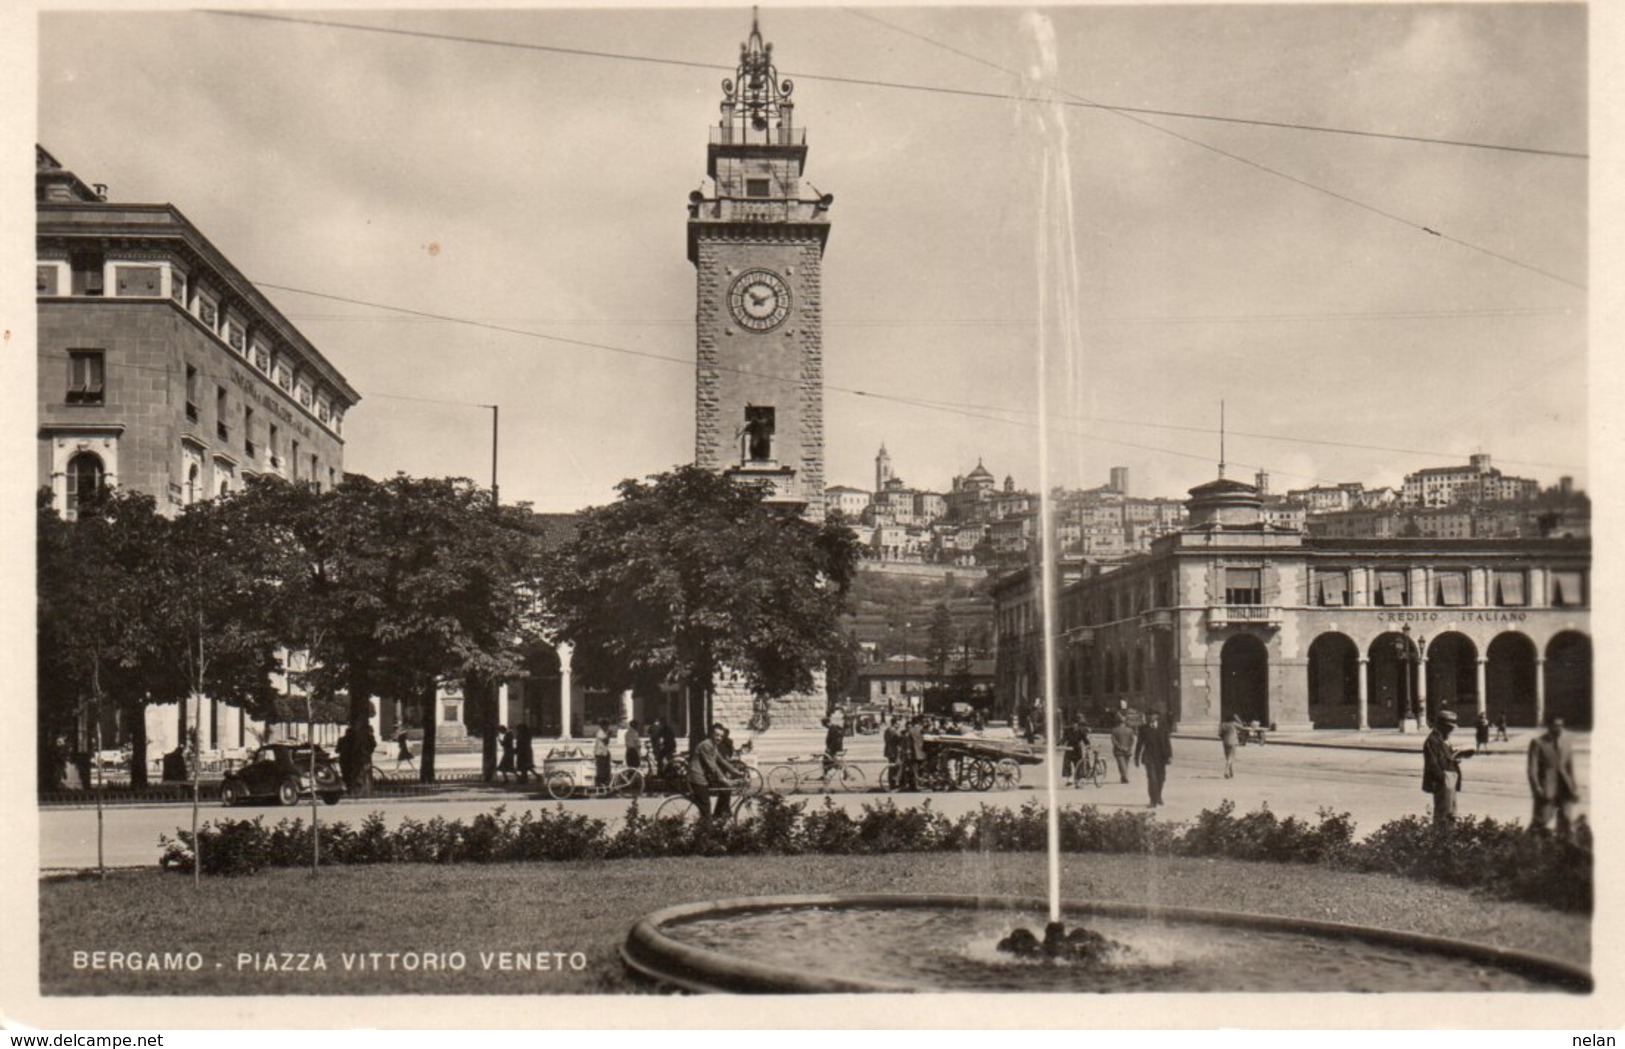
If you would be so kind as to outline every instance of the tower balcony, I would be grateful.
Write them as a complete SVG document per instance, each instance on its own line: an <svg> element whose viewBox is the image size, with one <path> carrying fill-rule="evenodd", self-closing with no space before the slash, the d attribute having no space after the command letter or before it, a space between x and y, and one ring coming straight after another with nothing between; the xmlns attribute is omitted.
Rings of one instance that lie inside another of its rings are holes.
<svg viewBox="0 0 1625 1049"><path fill-rule="evenodd" d="M790 147L806 149L806 129L802 127L769 127L758 129L751 127L741 127L737 122L719 125L713 125L710 129L709 144L713 146L744 147L756 146L778 148Z"/></svg>
<svg viewBox="0 0 1625 1049"><path fill-rule="evenodd" d="M821 200L809 199L717 196L710 198L690 199L690 222L755 223L828 223L828 208Z"/></svg>

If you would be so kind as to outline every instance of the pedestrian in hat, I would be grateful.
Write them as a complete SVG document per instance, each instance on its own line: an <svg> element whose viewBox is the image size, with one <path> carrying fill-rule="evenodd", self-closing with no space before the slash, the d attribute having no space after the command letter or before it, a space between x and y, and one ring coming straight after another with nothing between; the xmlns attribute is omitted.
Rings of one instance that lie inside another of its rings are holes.
<svg viewBox="0 0 1625 1049"><path fill-rule="evenodd" d="M1436 826L1448 824L1454 820L1456 811L1456 796L1461 786L1460 760L1471 757L1474 752L1471 748L1456 750L1448 741L1458 722L1455 712L1442 709L1434 718L1434 728L1425 741L1423 749L1424 766L1422 790L1433 795L1433 820Z"/></svg>

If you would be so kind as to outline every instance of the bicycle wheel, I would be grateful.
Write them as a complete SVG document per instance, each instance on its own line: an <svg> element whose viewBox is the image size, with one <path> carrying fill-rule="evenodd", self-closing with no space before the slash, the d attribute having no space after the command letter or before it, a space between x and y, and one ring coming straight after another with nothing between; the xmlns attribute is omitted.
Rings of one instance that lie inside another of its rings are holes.
<svg viewBox="0 0 1625 1049"><path fill-rule="evenodd" d="M1018 787L1021 777L1020 764L1013 759L1006 758L999 761L995 767L995 785L998 790L1012 790Z"/></svg>
<svg viewBox="0 0 1625 1049"><path fill-rule="evenodd" d="M745 787L740 793L744 796L753 798L758 797L766 790L766 781L761 772L753 766L747 766L744 773Z"/></svg>
<svg viewBox="0 0 1625 1049"><path fill-rule="evenodd" d="M1103 755L1095 754L1091 770L1091 778L1095 786L1098 788L1103 786L1105 780L1107 769L1107 765Z"/></svg>
<svg viewBox="0 0 1625 1049"><path fill-rule="evenodd" d="M889 763L881 768L877 778L877 788L884 792L890 792L897 789L898 779L898 766L893 763Z"/></svg>
<svg viewBox="0 0 1625 1049"><path fill-rule="evenodd" d="M568 771L556 770L546 774L545 785L548 795L555 800L563 800L570 797L574 792L575 785L573 777Z"/></svg>
<svg viewBox="0 0 1625 1049"><path fill-rule="evenodd" d="M851 764L843 764L837 769L832 771L832 779L840 779L840 789L845 791L860 792L867 790L867 778L862 768Z"/></svg>
<svg viewBox="0 0 1625 1049"><path fill-rule="evenodd" d="M736 795L731 799L728 818L737 821L749 820L753 815L755 807L755 800L752 796Z"/></svg>
<svg viewBox="0 0 1625 1049"><path fill-rule="evenodd" d="M655 812L656 820L674 819L686 824L696 824L701 817L697 803L690 796L678 794L666 799Z"/></svg>
<svg viewBox="0 0 1625 1049"><path fill-rule="evenodd" d="M795 793L798 787L799 778L795 769L787 765L782 765L772 768L766 778L766 788L780 795L787 795Z"/></svg>
<svg viewBox="0 0 1625 1049"><path fill-rule="evenodd" d="M645 781L641 770L634 768L622 768L612 775L610 786L610 792L618 796L629 797L639 797L643 791Z"/></svg>

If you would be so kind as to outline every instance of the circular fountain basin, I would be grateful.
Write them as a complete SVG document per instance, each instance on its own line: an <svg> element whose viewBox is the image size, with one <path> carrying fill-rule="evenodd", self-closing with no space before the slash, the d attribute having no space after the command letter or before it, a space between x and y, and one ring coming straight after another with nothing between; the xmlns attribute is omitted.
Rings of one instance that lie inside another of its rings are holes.
<svg viewBox="0 0 1625 1049"><path fill-rule="evenodd" d="M1122 945L1107 960L1081 965L1015 958L995 951L995 943L1019 925L1042 932L1048 905L1039 898L866 894L854 895L754 897L672 906L646 916L635 923L620 951L627 967L660 983L695 992L819 993L957 991L1182 993L1201 992L1591 992L1593 978L1581 967L1528 953L1439 937L1280 916L1118 903L1078 902L1062 908L1069 925L1082 924Z"/></svg>

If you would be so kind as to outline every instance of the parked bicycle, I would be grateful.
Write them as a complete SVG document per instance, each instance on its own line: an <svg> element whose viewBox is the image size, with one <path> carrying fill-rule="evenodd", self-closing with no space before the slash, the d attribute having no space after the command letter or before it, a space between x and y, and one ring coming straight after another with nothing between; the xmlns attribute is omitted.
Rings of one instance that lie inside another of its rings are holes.
<svg viewBox="0 0 1625 1049"><path fill-rule="evenodd" d="M866 790L867 782L863 769L839 756L822 755L815 757L787 762L771 769L766 778L766 788L778 794L787 795L802 791L828 793Z"/></svg>
<svg viewBox="0 0 1625 1049"><path fill-rule="evenodd" d="M614 770L607 785L598 784L595 778L589 782L584 775L578 782L577 774L569 769L559 768L548 770L545 775L545 788L549 796L558 801L577 796L578 791L589 798L620 797L636 798L643 793L645 781L642 769L623 766Z"/></svg>
<svg viewBox="0 0 1625 1049"><path fill-rule="evenodd" d="M1085 782L1091 782L1098 788L1104 784L1107 772L1107 762L1104 754L1092 745L1084 747L1083 755L1073 768L1072 787L1080 786Z"/></svg>

